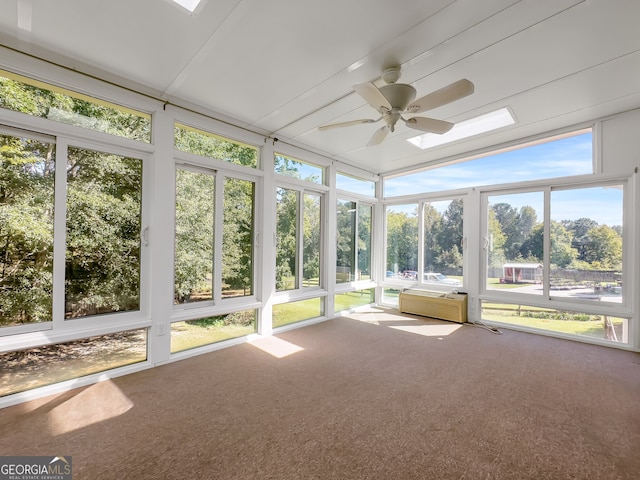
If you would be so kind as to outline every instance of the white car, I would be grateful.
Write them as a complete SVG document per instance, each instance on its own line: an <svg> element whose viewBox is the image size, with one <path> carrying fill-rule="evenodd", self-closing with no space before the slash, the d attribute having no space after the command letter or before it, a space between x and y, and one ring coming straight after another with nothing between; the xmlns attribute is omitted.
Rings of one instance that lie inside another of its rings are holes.
<svg viewBox="0 0 640 480"><path fill-rule="evenodd" d="M424 273L423 278L423 282L426 283L439 284L453 286L462 286L462 283L458 280L449 278L445 275L438 273L428 272L430 273Z"/></svg>

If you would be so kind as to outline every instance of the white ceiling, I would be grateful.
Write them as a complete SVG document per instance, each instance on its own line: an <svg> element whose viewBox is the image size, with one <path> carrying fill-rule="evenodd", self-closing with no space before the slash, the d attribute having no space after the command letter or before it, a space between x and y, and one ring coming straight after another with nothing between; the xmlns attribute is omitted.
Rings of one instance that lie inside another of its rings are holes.
<svg viewBox="0 0 640 480"><path fill-rule="evenodd" d="M0 0L0 43L8 46L206 113L233 119L238 125L378 173L392 173L464 153L640 107L640 1L636 0L270 0L207 0L195 17L166 0ZM377 118L377 113L351 90L354 84L379 80L383 67L402 65L401 82L414 85L419 97L464 77L475 83L475 94L421 115L457 122L507 105L518 122L497 132L423 151L405 141L418 133L402 124L380 146L364 147L379 125L366 124L319 132L319 125L363 118Z"/></svg>

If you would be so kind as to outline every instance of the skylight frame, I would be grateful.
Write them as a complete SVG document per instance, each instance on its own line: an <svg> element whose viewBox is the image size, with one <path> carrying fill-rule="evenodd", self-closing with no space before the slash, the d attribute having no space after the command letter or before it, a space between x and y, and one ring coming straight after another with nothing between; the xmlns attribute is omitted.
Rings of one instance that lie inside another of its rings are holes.
<svg viewBox="0 0 640 480"><path fill-rule="evenodd" d="M456 123L450 131L442 135L426 133L407 139L407 141L423 150L475 136L515 124L516 120L509 106L502 108Z"/></svg>

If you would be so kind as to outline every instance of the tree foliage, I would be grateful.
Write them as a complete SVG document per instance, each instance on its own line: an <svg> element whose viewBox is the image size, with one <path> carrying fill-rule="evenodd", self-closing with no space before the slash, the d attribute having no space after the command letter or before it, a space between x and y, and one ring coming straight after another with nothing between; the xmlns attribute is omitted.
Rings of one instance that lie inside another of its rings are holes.
<svg viewBox="0 0 640 480"><path fill-rule="evenodd" d="M0 135L0 326L8 326L52 320L53 267L54 173L55 169L54 144L6 135Z"/></svg>

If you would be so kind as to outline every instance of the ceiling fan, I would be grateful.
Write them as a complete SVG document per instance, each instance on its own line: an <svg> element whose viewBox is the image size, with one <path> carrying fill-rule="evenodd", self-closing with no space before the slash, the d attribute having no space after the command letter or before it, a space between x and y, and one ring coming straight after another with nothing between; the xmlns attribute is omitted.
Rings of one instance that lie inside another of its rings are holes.
<svg viewBox="0 0 640 480"><path fill-rule="evenodd" d="M383 119L386 124L375 132L366 146L377 145L383 141L389 132L394 132L396 123L401 120L410 128L430 133L442 134L447 132L455 125L451 122L425 117L417 117L405 118L402 114L414 114L433 109L452 102L471 94L474 92L474 86L471 81L464 79L455 82L438 90L428 94L414 101L416 94L415 88L409 84L396 83L400 76L400 67L390 67L383 71L382 78L386 84L379 88L371 82L352 86L354 90L358 94L382 116L376 119L362 119L320 126L319 130L369 123L375 123Z"/></svg>

